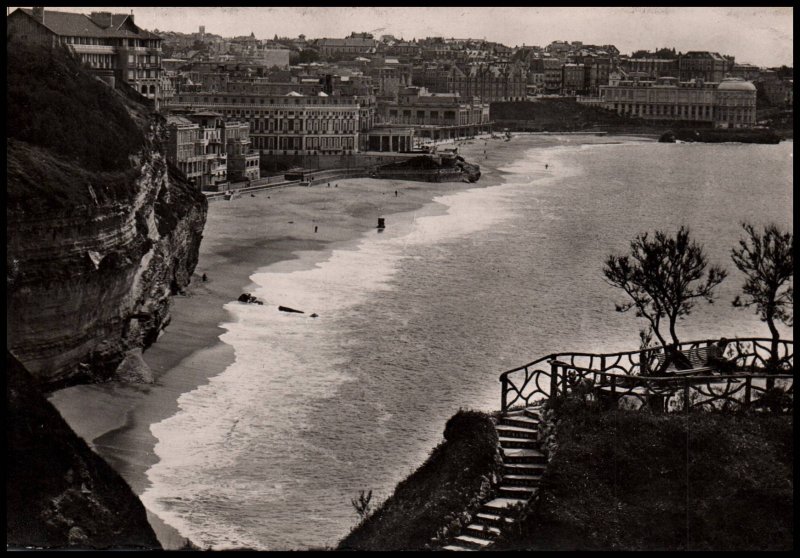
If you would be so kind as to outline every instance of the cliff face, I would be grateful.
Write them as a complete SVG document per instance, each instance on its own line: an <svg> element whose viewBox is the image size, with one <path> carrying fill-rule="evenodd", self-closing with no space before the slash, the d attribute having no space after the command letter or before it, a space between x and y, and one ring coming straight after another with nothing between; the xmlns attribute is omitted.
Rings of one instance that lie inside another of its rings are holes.
<svg viewBox="0 0 800 558"><path fill-rule="evenodd" d="M157 549L161 546L147 520L144 507L122 478L72 431L56 410L39 392L27 371L11 354L7 352L7 544L13 546L107 548L139 548Z"/></svg>
<svg viewBox="0 0 800 558"><path fill-rule="evenodd" d="M128 350L149 346L169 320L169 296L187 285L195 267L207 209L207 201L167 165L162 142L165 137L164 119L75 68L77 62L64 52L41 53L29 47L9 45L10 59L27 56L25 71L13 71L9 60L9 111L30 116L9 130L7 185L7 344L41 386L49 389L80 382L110 378ZM62 115L84 111L83 118L75 124L54 114L45 132L36 117L60 102ZM79 103L78 94L98 105L90 110ZM71 145L80 140L95 148L81 151ZM80 138L81 129L96 131ZM58 82L49 81L53 74L62 76ZM24 88L15 81L25 79ZM29 63L32 56L40 63Z"/></svg>

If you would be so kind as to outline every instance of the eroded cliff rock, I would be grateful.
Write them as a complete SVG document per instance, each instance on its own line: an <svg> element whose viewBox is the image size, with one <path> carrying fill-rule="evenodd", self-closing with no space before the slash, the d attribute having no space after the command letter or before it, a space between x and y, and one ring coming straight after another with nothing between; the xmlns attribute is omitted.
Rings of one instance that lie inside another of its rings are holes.
<svg viewBox="0 0 800 558"><path fill-rule="evenodd" d="M169 321L169 297L187 285L195 267L207 209L205 197L194 189L166 161L163 146L166 131L163 118L80 71L79 64L64 51L42 51L9 43L9 65L9 112L29 114L9 129L7 141L7 345L44 389L109 378L129 351L151 345ZM83 113L80 123L89 134L73 129L74 112ZM46 133L38 116L52 113ZM79 101L86 98L96 105L89 110ZM72 145L81 139L95 150ZM59 119L57 112L70 115Z"/></svg>
<svg viewBox="0 0 800 558"><path fill-rule="evenodd" d="M8 352L6 369L7 391L7 544L13 547L75 548L136 548L159 549L160 545L147 520L145 508L123 479L81 439L72 431L55 408L40 394L27 370Z"/></svg>

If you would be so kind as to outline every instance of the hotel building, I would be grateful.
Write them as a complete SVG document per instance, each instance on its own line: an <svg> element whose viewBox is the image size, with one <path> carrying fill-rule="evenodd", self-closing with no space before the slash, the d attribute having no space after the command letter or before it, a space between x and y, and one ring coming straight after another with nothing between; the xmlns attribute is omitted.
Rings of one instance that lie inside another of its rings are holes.
<svg viewBox="0 0 800 558"><path fill-rule="evenodd" d="M180 93L174 97L171 109L200 109L218 112L226 119L235 119L249 123L249 135L254 148L268 155L343 154L365 150L367 139L365 133L374 126L375 106L374 96L330 96L322 92L312 95L304 95L294 91L284 95L270 95L240 92L208 92Z"/></svg>
<svg viewBox="0 0 800 558"><path fill-rule="evenodd" d="M600 96L603 102L602 106L623 115L641 118L647 120L669 120L707 123L719 128L737 128L754 126L756 121L756 88L752 83L737 79L726 79L719 83L708 83L701 80L686 82L680 82L674 77L663 77L653 81L619 81L612 85L600 86Z"/></svg>
<svg viewBox="0 0 800 558"><path fill-rule="evenodd" d="M17 9L7 17L8 37L30 42L54 46L61 44L69 46L91 70L94 74L113 87L117 81L128 84L141 94L155 101L158 109L162 76L162 42L161 37L135 26L133 14L121 14L106 12L92 12L89 16L79 13L51 11L38 6L31 9Z"/></svg>

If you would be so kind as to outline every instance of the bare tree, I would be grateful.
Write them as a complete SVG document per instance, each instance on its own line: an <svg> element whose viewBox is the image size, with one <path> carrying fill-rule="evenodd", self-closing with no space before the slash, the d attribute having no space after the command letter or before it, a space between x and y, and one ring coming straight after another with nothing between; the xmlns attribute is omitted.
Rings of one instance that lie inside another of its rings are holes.
<svg viewBox="0 0 800 558"><path fill-rule="evenodd" d="M709 266L702 246L691 239L688 227L681 227L674 238L661 231L656 231L652 237L646 232L639 235L631 242L630 254L621 256L610 255L606 260L603 272L608 283L625 291L632 301L616 305L616 310L622 313L635 308L636 316L648 319L653 332L664 347L669 346L662 332L663 322L667 322L672 345L680 344L675 328L677 320L690 313L699 298L713 304L714 288L726 278L728 272L717 266Z"/></svg>
<svg viewBox="0 0 800 558"><path fill-rule="evenodd" d="M757 314L761 320L767 323L772 337L770 367L776 366L778 359L778 342L781 337L775 323L779 321L793 327L793 233L782 231L772 224L766 226L762 234L751 225L743 222L742 226L747 236L739 241L739 246L732 249L731 257L736 267L745 274L746 278L742 290L743 297L737 295L732 304L737 307L746 307L755 306Z"/></svg>
<svg viewBox="0 0 800 558"><path fill-rule="evenodd" d="M358 499L351 499L351 503L362 522L370 515L371 509L372 489L367 493L361 490Z"/></svg>

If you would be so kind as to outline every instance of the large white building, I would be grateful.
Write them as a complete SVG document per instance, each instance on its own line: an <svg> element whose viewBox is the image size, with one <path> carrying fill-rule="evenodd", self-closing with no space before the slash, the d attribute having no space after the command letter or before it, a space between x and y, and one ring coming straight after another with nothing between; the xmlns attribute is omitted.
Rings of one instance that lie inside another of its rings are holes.
<svg viewBox="0 0 800 558"><path fill-rule="evenodd" d="M751 83L740 79L730 78L718 83L695 80L687 82L679 82L677 78L663 77L653 81L631 80L612 80L610 85L600 87L600 95L603 107L615 111L619 114L649 120L668 120L710 123L719 128L735 128L750 127L756 124L756 87Z"/></svg>
<svg viewBox="0 0 800 558"><path fill-rule="evenodd" d="M225 119L235 119L249 123L252 147L268 155L346 154L366 149L367 131L374 126L375 105L374 96L330 96L321 92L315 95L304 95L294 91L284 95L270 95L240 92L211 92L179 93L173 99L171 108L212 110L221 113Z"/></svg>

